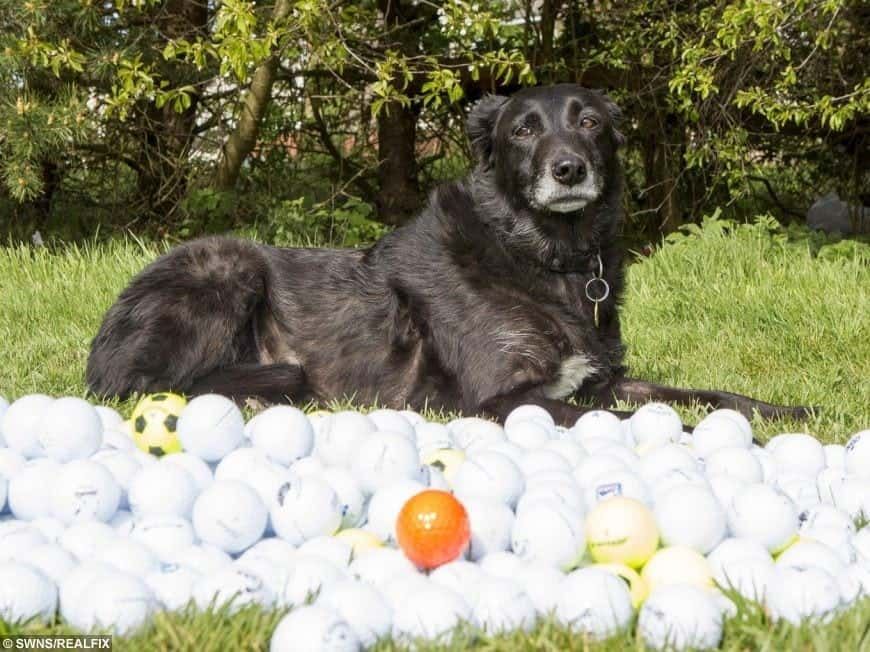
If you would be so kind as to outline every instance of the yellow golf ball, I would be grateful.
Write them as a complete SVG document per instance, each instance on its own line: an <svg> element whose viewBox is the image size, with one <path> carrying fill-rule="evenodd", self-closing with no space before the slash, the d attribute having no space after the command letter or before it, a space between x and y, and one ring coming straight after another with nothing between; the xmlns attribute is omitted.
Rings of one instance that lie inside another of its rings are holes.
<svg viewBox="0 0 870 652"><path fill-rule="evenodd" d="M649 594L649 588L645 580L633 569L624 564L614 563L607 563L603 564L594 564L592 567L606 570L615 574L625 581L628 585L632 604L636 610L640 606Z"/></svg>
<svg viewBox="0 0 870 652"><path fill-rule="evenodd" d="M636 569L641 567L653 555L659 544L659 532L652 512L641 502L630 498L614 497L598 503L589 513L586 518L585 527L588 548L594 561L604 563L621 563Z"/></svg>
<svg viewBox="0 0 870 652"><path fill-rule="evenodd" d="M355 528L349 528L338 532L332 536L347 543L351 546L353 558L357 558L368 551L377 548L383 547L383 542L374 534L366 530Z"/></svg>
<svg viewBox="0 0 870 652"><path fill-rule="evenodd" d="M459 468L465 460L465 455L463 451L455 449L437 449L424 455L421 460L424 464L432 466L442 472L447 482L452 485L455 475Z"/></svg>
<svg viewBox="0 0 870 652"><path fill-rule="evenodd" d="M705 588L713 586L712 570L706 558L695 550L685 546L672 546L659 550L647 563L640 574L645 581L651 593L658 587L671 584L690 584Z"/></svg>

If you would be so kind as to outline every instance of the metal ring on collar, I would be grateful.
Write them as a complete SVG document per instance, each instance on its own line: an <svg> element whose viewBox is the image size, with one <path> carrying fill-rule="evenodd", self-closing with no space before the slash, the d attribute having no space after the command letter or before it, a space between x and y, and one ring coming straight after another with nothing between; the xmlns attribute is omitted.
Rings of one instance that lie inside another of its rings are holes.
<svg viewBox="0 0 870 652"><path fill-rule="evenodd" d="M601 302L607 299L610 293L610 286L605 279L597 277L593 277L585 284L585 293L588 300L595 303ZM590 286L595 282L601 283L603 287L602 294L599 298L593 298L590 293Z"/></svg>

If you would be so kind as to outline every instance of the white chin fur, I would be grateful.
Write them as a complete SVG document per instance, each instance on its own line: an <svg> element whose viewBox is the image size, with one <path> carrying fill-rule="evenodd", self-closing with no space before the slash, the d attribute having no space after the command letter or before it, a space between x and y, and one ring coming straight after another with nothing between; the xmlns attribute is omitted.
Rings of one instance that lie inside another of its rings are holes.
<svg viewBox="0 0 870 652"><path fill-rule="evenodd" d="M589 175L580 184L570 187L560 184L548 175L541 177L534 186L531 197L533 206L554 212L563 213L578 211L597 199L600 193L597 182L597 176L590 171Z"/></svg>
<svg viewBox="0 0 870 652"><path fill-rule="evenodd" d="M561 201L557 203L552 203L546 206L547 209L554 212L567 213L577 211L585 207L588 203L588 201L584 199L577 199L579 200Z"/></svg>

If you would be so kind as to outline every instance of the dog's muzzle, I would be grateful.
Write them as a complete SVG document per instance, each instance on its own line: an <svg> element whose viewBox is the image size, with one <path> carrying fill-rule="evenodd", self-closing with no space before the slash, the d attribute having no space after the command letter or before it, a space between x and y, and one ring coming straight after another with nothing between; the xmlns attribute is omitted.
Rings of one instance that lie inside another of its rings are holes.
<svg viewBox="0 0 870 652"><path fill-rule="evenodd" d="M547 167L547 173L541 175L533 186L530 199L535 208L561 213L568 213L580 210L600 196L599 178L585 159L575 154L563 154L553 159Z"/></svg>

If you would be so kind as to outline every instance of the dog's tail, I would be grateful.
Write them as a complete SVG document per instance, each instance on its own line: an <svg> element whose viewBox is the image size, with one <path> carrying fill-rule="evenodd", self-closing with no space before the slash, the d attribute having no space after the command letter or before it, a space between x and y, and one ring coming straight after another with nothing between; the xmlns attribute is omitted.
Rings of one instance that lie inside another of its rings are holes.
<svg viewBox="0 0 870 652"><path fill-rule="evenodd" d="M261 364L255 331L257 315L268 311L269 266L262 250L255 243L227 238L205 238L177 247L150 265L131 282L108 312L92 344L85 377L89 388L96 395L126 397L135 392L176 391L188 394L219 393L238 399L255 397L278 403L303 394L305 382L301 366L290 364Z"/></svg>

